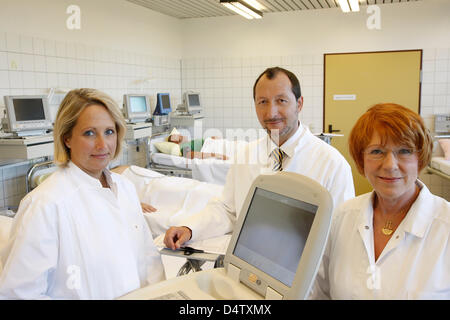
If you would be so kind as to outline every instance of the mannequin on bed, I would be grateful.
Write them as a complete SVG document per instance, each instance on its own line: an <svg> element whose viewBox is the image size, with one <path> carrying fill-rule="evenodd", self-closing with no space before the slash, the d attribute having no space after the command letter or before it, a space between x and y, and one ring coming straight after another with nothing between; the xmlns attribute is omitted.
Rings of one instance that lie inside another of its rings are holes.
<svg viewBox="0 0 450 320"><path fill-rule="evenodd" d="M197 158L199 159L214 158L222 160L226 160L228 159L226 155L215 153L209 153L201 152L202 147L205 139L196 139L190 140L185 136L182 135L174 128L168 138L168 142L179 144L182 156L191 159ZM216 137L211 137L212 139L216 139Z"/></svg>

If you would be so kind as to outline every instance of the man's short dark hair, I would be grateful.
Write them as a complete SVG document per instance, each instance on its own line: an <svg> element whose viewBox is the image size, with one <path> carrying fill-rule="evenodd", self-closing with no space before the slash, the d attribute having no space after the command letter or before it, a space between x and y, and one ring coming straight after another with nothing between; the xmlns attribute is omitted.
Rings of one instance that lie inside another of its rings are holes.
<svg viewBox="0 0 450 320"><path fill-rule="evenodd" d="M262 73L259 76L256 80L253 87L253 97L255 100L255 89L258 82L262 76L266 75L266 76L269 80L275 78L278 73L284 73L289 79L291 83L291 89L294 94L297 101L301 97L301 93L300 84L298 78L291 72L283 68L279 67L270 67L272 68L268 68Z"/></svg>

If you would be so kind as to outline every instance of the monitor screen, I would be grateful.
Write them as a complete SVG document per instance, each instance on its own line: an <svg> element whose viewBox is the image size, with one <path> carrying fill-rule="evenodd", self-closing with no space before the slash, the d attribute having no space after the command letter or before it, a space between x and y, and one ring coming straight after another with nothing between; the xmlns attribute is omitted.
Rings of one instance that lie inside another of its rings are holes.
<svg viewBox="0 0 450 320"><path fill-rule="evenodd" d="M130 96L129 98L130 106L130 110L132 113L136 113L147 112L147 109L146 96Z"/></svg>
<svg viewBox="0 0 450 320"><path fill-rule="evenodd" d="M42 98L32 98L28 99L18 98L13 100L14 112L16 121L24 121L41 120L45 120L44 104Z"/></svg>
<svg viewBox="0 0 450 320"><path fill-rule="evenodd" d="M171 108L170 104L170 100L169 95L163 94L162 96L161 94L162 108L162 109L166 110Z"/></svg>
<svg viewBox="0 0 450 320"><path fill-rule="evenodd" d="M190 107L200 106L200 103L199 94L189 94L188 97L188 102Z"/></svg>
<svg viewBox="0 0 450 320"><path fill-rule="evenodd" d="M241 259L257 268L286 285L291 287L311 227L318 207L314 205L259 188L256 188L234 250L233 254Z"/></svg>

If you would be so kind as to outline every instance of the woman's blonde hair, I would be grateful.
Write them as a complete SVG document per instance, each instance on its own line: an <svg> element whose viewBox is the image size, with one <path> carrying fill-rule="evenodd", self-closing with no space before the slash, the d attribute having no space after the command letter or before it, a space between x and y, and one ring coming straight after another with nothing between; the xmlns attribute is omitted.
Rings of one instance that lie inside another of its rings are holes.
<svg viewBox="0 0 450 320"><path fill-rule="evenodd" d="M370 142L374 133L376 132L380 135L383 145L389 140L400 145L404 145L417 151L418 157L418 166L419 172L428 165L431 159L433 143L431 134L420 115L405 107L394 103L381 103L373 106L369 109L358 119L351 132L348 140L350 153L357 166L358 171L364 175L364 159L363 152Z"/></svg>
<svg viewBox="0 0 450 320"><path fill-rule="evenodd" d="M67 93L58 110L54 126L54 163L62 167L66 167L70 159L70 150L66 145L64 140L71 136L74 127L80 115L85 108L92 105L100 105L105 107L113 119L115 123L117 135L117 144L114 159L118 156L121 150L123 140L126 130L125 121L117 104L110 96L96 89L83 88L73 90Z"/></svg>

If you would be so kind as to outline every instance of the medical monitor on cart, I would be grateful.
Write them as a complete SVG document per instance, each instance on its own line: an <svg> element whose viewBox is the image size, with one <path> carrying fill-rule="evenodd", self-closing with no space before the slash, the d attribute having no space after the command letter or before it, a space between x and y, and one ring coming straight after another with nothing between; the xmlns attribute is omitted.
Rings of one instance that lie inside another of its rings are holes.
<svg viewBox="0 0 450 320"><path fill-rule="evenodd" d="M36 135L46 134L47 130L52 129L52 122L48 104L48 100L46 95L23 95L19 96L4 96L4 100L6 109L6 117L2 122L4 131L7 132L13 133L19 136Z"/></svg>
<svg viewBox="0 0 450 320"><path fill-rule="evenodd" d="M124 117L131 122L143 122L150 117L151 110L148 96L144 94L125 94L123 100L123 109Z"/></svg>
<svg viewBox="0 0 450 320"><path fill-rule="evenodd" d="M156 110L152 113L155 115L168 115L171 111L171 106L170 97L169 93L157 93L157 103L155 109Z"/></svg>
<svg viewBox="0 0 450 320"><path fill-rule="evenodd" d="M184 100L185 112L189 113L190 114L200 113L202 110L201 102L200 98L200 94L195 92L185 92L184 95Z"/></svg>

